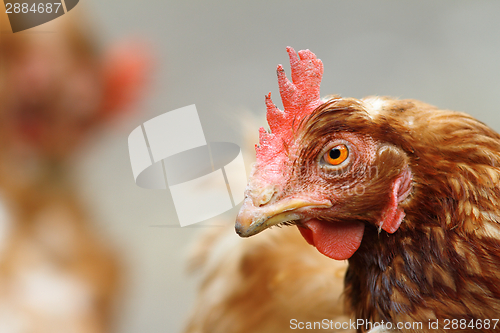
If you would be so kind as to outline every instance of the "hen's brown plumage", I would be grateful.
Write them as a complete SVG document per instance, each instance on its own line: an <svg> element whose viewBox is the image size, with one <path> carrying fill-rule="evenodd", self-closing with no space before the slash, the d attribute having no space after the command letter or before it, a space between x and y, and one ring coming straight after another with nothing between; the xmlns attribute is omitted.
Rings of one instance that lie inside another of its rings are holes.
<svg viewBox="0 0 500 333"><path fill-rule="evenodd" d="M383 320L392 322L419 321L426 323L430 319L494 319L500 312L499 272L500 268L499 180L500 176L500 136L489 128L466 114L440 110L418 101L385 99L384 104L372 118L358 102L334 100L320 107L304 126L311 134L342 127L343 131L365 132L377 142L389 142L399 149L378 161L380 181L375 177L367 185L365 195L354 196L350 202L350 211L376 210L385 203L387 189L376 186L391 179L390 170L398 170L407 164L413 173L413 191L411 197L399 204L407 214L398 231L391 236L383 230L380 234L375 226L366 226L362 245L349 260L350 264L346 278L346 294L357 317L379 322Z"/></svg>
<svg viewBox="0 0 500 333"><path fill-rule="evenodd" d="M242 240L236 235L232 228L213 228L201 234L196 243L190 258L191 270L199 272L201 278L196 303L183 333L259 333L296 332L291 327L290 320L295 319L299 322L320 322L324 319L332 320L332 328L337 323L348 322L350 318L344 315L344 306L340 298L343 291L343 282L347 266L347 262L335 261L320 255L303 240L296 229L288 228L280 230L273 230L258 237ZM326 332L351 333L356 332L345 325L345 329L331 330ZM308 332L325 332L324 327L308 330Z"/></svg>
<svg viewBox="0 0 500 333"><path fill-rule="evenodd" d="M417 101L372 97L360 100L334 97L305 114L300 112L291 124L293 135L285 138L278 131L271 140L260 142L273 159L259 159L252 172L244 204L237 220L237 232L243 236L250 236L270 226L284 222L297 224L306 239L326 255L335 258L349 258L349 267L346 277L346 298L356 317L373 322L422 322L421 329L401 328L401 332L446 332L444 319L466 320L468 326L457 327L463 332L491 332L500 330L500 325L478 326L478 320L497 319L500 312L500 191L498 184L500 177L500 135L466 114L441 110ZM325 164L325 151L340 143L349 149L349 159L337 166ZM429 327L429 321L440 319L438 331ZM300 60L305 63L316 58L309 55ZM276 142L282 142L276 150L271 149Z"/></svg>
<svg viewBox="0 0 500 333"><path fill-rule="evenodd" d="M366 119L364 126L370 127L370 137L382 142L390 142L403 150L413 174L413 194L407 201L402 203L406 216L398 231L392 235L377 232L376 228L367 228L359 250L351 257L346 282L346 291L357 317L378 321L426 321L433 318L467 319L494 319L500 312L500 239L499 208L500 190L498 186L500 175L500 135L466 114L440 110L420 102L404 100L386 100L386 105L373 120ZM367 206L376 206L379 196L365 197ZM364 114L363 110L358 109L355 113Z"/></svg>

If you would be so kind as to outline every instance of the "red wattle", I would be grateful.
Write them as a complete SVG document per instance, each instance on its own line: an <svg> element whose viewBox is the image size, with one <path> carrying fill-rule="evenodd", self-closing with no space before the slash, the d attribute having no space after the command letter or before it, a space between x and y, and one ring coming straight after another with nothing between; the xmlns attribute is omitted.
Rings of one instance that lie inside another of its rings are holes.
<svg viewBox="0 0 500 333"><path fill-rule="evenodd" d="M359 247L363 238L364 228L364 224L359 222L339 223L331 223L312 219L303 224L308 228L302 227L298 228L302 235L308 243L315 246L319 252L330 258L337 260L345 260L350 258Z"/></svg>

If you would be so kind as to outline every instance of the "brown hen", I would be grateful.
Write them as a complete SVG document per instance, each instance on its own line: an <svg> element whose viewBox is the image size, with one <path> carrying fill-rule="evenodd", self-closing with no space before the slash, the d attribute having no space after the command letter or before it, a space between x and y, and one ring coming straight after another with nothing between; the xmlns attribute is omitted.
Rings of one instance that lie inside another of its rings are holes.
<svg viewBox="0 0 500 333"><path fill-rule="evenodd" d="M267 95L269 133L262 129L260 143L243 205L236 222L236 229L239 236L248 237L274 225L296 224L307 241L328 257L339 260L348 259L349 265L345 280L345 290L348 306L357 318L365 320L356 328L361 332L368 331L373 324L385 322L387 329L398 329L402 332L492 332L500 330L500 205L500 135L482 123L463 113L447 111L413 100L372 97L361 99L334 97L324 101L319 98L319 86L323 71L322 62L309 51L300 51L298 57L293 49L289 48L293 82L287 80L282 67L278 65L278 76L284 111L277 109Z"/></svg>

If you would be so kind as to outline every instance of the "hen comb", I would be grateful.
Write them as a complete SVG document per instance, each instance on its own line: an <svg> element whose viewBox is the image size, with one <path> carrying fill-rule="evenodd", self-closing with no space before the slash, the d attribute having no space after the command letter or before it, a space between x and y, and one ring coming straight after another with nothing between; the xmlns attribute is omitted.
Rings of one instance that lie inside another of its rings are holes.
<svg viewBox="0 0 500 333"><path fill-rule="evenodd" d="M302 50L298 52L298 55L292 47L287 47L287 51L290 59L292 83L288 80L282 65L278 65L277 70L279 89L284 109L284 111L277 108L271 100L271 92L266 96L267 118L271 133L268 133L262 126L259 130L259 144L256 148L257 156L257 160L263 162L272 160L278 154L284 152L285 146L293 139L294 133L300 121L310 114L315 109L322 104L320 97L320 85L323 73L323 65L320 59L316 58L315 54L308 50Z"/></svg>

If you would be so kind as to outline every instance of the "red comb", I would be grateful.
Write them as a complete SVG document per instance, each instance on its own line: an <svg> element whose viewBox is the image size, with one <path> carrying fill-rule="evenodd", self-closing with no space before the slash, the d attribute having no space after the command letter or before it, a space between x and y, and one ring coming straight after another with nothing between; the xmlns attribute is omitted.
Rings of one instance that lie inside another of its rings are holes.
<svg viewBox="0 0 500 333"><path fill-rule="evenodd" d="M293 48L287 46L287 50L290 60L292 83L287 79L282 65L278 65L277 70L279 88L282 101L284 107L284 111L277 108L273 103L271 99L271 92L266 96L267 116L267 120L270 127L271 133L267 133L264 128L260 128L260 146L256 146L257 156L257 161L268 161L274 158L278 153L282 153L284 149L284 144L292 140L294 131L302 119L308 115L322 103L320 97L320 84L323 73L323 65L320 59L316 58L315 54L308 50L302 50L297 54Z"/></svg>

